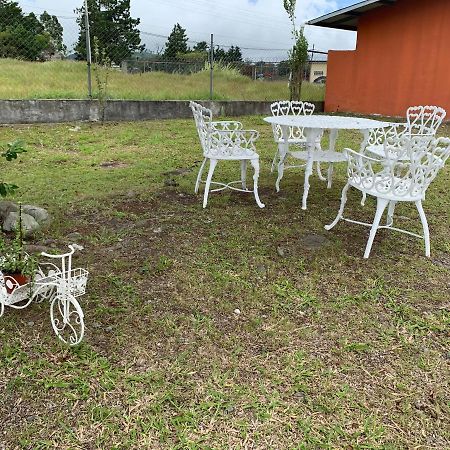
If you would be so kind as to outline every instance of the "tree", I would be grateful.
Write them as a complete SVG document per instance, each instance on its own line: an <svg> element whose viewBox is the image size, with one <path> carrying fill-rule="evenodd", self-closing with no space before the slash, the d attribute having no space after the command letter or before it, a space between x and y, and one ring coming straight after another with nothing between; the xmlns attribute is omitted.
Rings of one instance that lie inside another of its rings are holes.
<svg viewBox="0 0 450 450"><path fill-rule="evenodd" d="M42 58L44 50L48 49L50 45L50 36L45 31L44 27L33 13L25 15L17 2L5 0L0 0L0 57L19 58L34 61Z"/></svg>
<svg viewBox="0 0 450 450"><path fill-rule="evenodd" d="M186 30L178 23L173 26L172 32L171 32L165 45L165 50L163 56L167 58L176 58L179 54L183 54L188 53L189 49L187 44L188 38L186 34Z"/></svg>
<svg viewBox="0 0 450 450"><path fill-rule="evenodd" d="M242 53L239 47L237 46L231 46L226 55L227 60L231 62L241 62L243 61L242 57Z"/></svg>
<svg viewBox="0 0 450 450"><path fill-rule="evenodd" d="M226 60L226 56L227 54L225 50L219 47L216 47L214 51L214 60L217 61L224 61Z"/></svg>
<svg viewBox="0 0 450 450"><path fill-rule="evenodd" d="M64 54L66 53L67 49L66 45L63 42L63 28L55 15L50 15L45 11L40 17L40 21L45 31L50 37L51 53L53 54L57 52Z"/></svg>
<svg viewBox="0 0 450 450"><path fill-rule="evenodd" d="M308 42L304 34L304 27L297 29L295 22L295 12L296 0L283 0L284 9L286 10L292 25L292 32L294 43L292 50L289 51L289 61L291 72L291 77L289 85L290 91L290 100L300 100L301 92L301 87L303 78L304 68L308 60Z"/></svg>
<svg viewBox="0 0 450 450"><path fill-rule="evenodd" d="M193 48L193 51L196 52L208 52L209 50L209 46L207 42L205 41L200 41L202 42L198 42Z"/></svg>
<svg viewBox="0 0 450 450"><path fill-rule="evenodd" d="M234 62L242 62L243 60L241 51L239 47L237 46L232 46L226 51L219 47L216 48L214 52L214 59L217 61L225 62L229 63Z"/></svg>
<svg viewBox="0 0 450 450"><path fill-rule="evenodd" d="M140 23L140 19L135 19L130 16L130 0L87 0L90 30L91 42L96 38L101 53L106 55L110 61L116 64L120 64L124 60L129 59L136 52L143 52L146 46L141 44L140 32L137 27ZM80 29L78 41L75 50L79 60L86 60L86 42L85 11L84 6L75 10L78 15L77 22Z"/></svg>

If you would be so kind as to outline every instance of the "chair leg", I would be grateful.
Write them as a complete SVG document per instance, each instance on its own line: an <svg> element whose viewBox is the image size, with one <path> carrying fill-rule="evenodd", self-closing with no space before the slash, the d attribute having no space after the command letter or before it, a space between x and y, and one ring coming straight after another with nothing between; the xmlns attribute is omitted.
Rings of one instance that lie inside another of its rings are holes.
<svg viewBox="0 0 450 450"><path fill-rule="evenodd" d="M241 175L242 189L247 190L246 180L247 164L247 160L241 160Z"/></svg>
<svg viewBox="0 0 450 450"><path fill-rule="evenodd" d="M420 200L415 202L422 224L424 236L425 246L425 251L426 257L430 257L430 238L429 229L427 221L424 210L423 211L422 201Z"/></svg>
<svg viewBox="0 0 450 450"><path fill-rule="evenodd" d="M215 168L217 164L217 160L215 159L210 159L210 164L207 178L206 183L203 201L203 208L207 207L208 196L210 188L212 178Z"/></svg>
<svg viewBox="0 0 450 450"><path fill-rule="evenodd" d="M392 226L393 224L393 220L395 209L396 203L398 202L392 201L389 202L387 217L386 225L388 226Z"/></svg>
<svg viewBox="0 0 450 450"><path fill-rule="evenodd" d="M351 184L347 183L343 189L342 191L341 198L341 203L340 208L337 215L335 219L331 224L327 225L326 224L324 228L327 230L330 230L342 219L345 206L347 199L347 192Z"/></svg>
<svg viewBox="0 0 450 450"><path fill-rule="evenodd" d="M207 158L204 158L204 159L199 170L195 186L195 194L197 194L199 189L199 186L201 181L201 177L205 164L207 160Z"/></svg>
<svg viewBox="0 0 450 450"><path fill-rule="evenodd" d="M259 160L257 159L251 159L250 162L254 169L254 174L253 178L254 182L254 186L253 190L255 199L257 204L260 208L264 208L265 206L261 201L259 197L258 190L259 168Z"/></svg>
<svg viewBox="0 0 450 450"><path fill-rule="evenodd" d="M372 226L364 255L365 260L369 257L374 239L380 223L383 214L385 209L389 203L389 200L377 197L377 207L374 220Z"/></svg>

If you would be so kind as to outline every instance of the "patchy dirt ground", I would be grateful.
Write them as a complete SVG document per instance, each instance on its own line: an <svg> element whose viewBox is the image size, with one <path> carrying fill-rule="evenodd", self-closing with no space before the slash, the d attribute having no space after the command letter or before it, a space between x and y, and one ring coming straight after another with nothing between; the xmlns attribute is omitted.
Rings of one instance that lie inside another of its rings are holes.
<svg viewBox="0 0 450 450"><path fill-rule="evenodd" d="M450 447L449 332L450 307L448 214L447 169L427 196L427 212L432 232L433 258L425 258L420 240L383 231L377 235L371 259L361 259L368 231L356 225L339 224L331 233L322 228L334 218L345 176L343 168L338 169L333 190L314 177L307 212L299 208L301 185L295 172L286 175L280 195L274 192L272 176L263 173L260 194L267 207L260 211L249 194L221 193L212 196L207 209L201 208L201 198L191 193L199 156L185 154L185 144L192 138L190 124L178 120L184 144L158 166L153 159L135 161L120 151L126 139L143 143L147 137L124 127L113 150L100 133L90 145L105 146L103 151L80 150L81 162L69 162L65 177L75 182L58 196L42 190L40 202L56 205L50 236L38 236L33 244L62 249L75 238L85 248L76 261L91 272L87 295L81 299L86 318L86 337L79 348L69 349L59 344L52 333L46 303L19 312L8 310L0 321L0 409L0 443L7 448L93 448L286 449L290 448L441 449ZM349 195L349 210L357 220L369 219L374 212L371 200L361 209L357 192ZM399 206L397 223L418 231L420 226L415 212L405 206ZM172 125L149 125L154 140L148 151L153 152ZM268 133L261 141L262 162L269 164L273 151ZM100 161L116 161L128 165L97 172ZM81 164L87 171L78 182L70 170L79 170ZM47 151L38 157L52 159L61 155ZM88 129L79 141L94 139ZM164 185L168 177L178 184Z"/></svg>

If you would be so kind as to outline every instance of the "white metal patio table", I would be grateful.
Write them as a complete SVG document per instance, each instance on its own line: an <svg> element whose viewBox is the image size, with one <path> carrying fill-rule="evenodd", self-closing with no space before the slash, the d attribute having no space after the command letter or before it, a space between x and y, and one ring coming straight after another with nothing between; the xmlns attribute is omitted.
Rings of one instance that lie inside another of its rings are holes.
<svg viewBox="0 0 450 450"><path fill-rule="evenodd" d="M393 125L387 122L364 118L326 115L297 116L291 115L284 116L274 116L263 118L266 122L279 125L282 131L282 135L284 143L280 145L280 161L278 165L278 176L276 184L277 188L283 175L283 163L288 153L297 158L306 160L304 188L302 203L302 209L307 209L307 200L310 186L309 182L309 178L312 172L314 162L326 162L331 163L328 172L328 187L330 187L333 168L332 163L343 162L347 160L344 154L335 150L336 142L339 130L359 130L363 136L363 140L361 144L361 151L367 146L370 130L376 128L381 128ZM303 128L306 139L306 150L298 152L289 152L289 144L288 140L290 127L299 127ZM315 150L316 142L322 135L324 130L329 130L329 148L326 150Z"/></svg>

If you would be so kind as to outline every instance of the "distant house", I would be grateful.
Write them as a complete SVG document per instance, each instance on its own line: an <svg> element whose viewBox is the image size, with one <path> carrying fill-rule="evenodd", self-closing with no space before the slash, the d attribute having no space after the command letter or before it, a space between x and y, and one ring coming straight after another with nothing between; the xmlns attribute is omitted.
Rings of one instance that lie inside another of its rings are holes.
<svg viewBox="0 0 450 450"><path fill-rule="evenodd" d="M327 61L325 60L319 61L321 60L315 60L310 62L310 69L309 80L311 83L316 82L324 82L327 76Z"/></svg>
<svg viewBox="0 0 450 450"><path fill-rule="evenodd" d="M397 116L404 116L406 108L411 105L424 104L443 106L450 113L450 0L366 0L310 21L310 25L346 30L358 31L356 51L329 51L325 108L327 112L338 111L373 114L374 113Z"/></svg>

